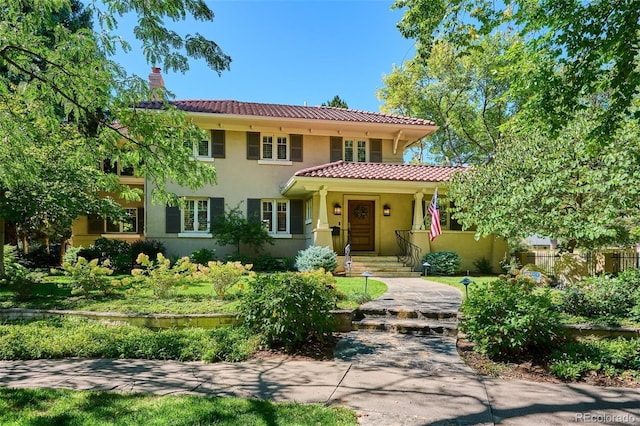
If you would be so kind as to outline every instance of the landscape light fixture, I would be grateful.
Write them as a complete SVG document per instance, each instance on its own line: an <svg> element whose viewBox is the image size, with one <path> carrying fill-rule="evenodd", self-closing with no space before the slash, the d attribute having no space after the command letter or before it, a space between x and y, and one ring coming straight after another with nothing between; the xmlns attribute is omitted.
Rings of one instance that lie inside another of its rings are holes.
<svg viewBox="0 0 640 426"><path fill-rule="evenodd" d="M364 277L365 277L365 282L364 293L367 294L368 280L369 277L372 276L371 272L367 271L365 271L360 275Z"/></svg>
<svg viewBox="0 0 640 426"><path fill-rule="evenodd" d="M423 275L426 276L428 275L428 269L431 265L427 262L425 262L422 264L423 268Z"/></svg>
<svg viewBox="0 0 640 426"><path fill-rule="evenodd" d="M468 285L472 283L473 282L469 277L465 277L459 282L465 286L465 293L467 300L468 298Z"/></svg>

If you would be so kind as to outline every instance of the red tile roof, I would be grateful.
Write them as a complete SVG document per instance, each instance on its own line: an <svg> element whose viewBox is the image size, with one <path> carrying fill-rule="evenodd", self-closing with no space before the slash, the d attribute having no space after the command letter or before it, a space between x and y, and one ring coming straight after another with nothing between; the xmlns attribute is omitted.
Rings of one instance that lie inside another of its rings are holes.
<svg viewBox="0 0 640 426"><path fill-rule="evenodd" d="M176 100L169 103L184 111L193 112L247 116L321 120L352 122L377 123L403 125L412 125L435 126L434 121L397 115L323 106L312 106L286 105L246 102L231 100ZM147 109L161 109L163 106L162 102L153 101L151 102L142 102L139 107Z"/></svg>
<svg viewBox="0 0 640 426"><path fill-rule="evenodd" d="M341 161L334 162L301 170L294 174L299 177L318 177L327 178L350 179L383 180L426 182L440 182L447 181L455 172L467 170L467 167L455 166L443 166L421 165L386 163L367 163L347 162Z"/></svg>

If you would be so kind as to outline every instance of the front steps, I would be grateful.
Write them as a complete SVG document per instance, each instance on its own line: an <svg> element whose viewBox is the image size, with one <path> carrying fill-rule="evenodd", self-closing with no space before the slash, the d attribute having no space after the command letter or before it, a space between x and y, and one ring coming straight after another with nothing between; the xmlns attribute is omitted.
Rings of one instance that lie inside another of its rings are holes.
<svg viewBox="0 0 640 426"><path fill-rule="evenodd" d="M369 309L365 308L357 311L356 320L352 321L352 329L358 331L365 331L374 332L378 331L391 332L403 334L428 335L456 338L458 331L457 312L449 311L433 311L423 310L419 311L398 309Z"/></svg>
<svg viewBox="0 0 640 426"><path fill-rule="evenodd" d="M396 256L372 256L356 255L351 257L352 263L351 271L345 271L345 276L360 276L363 272L367 271L371 273L373 277L420 277L422 273L413 271L410 266L405 266L397 260ZM344 256L339 256L338 261L341 268L344 264Z"/></svg>

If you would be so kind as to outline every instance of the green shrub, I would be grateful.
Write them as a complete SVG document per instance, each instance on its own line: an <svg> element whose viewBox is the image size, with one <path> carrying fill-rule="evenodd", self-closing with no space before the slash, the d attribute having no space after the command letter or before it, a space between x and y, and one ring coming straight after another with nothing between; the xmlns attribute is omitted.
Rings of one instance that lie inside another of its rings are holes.
<svg viewBox="0 0 640 426"><path fill-rule="evenodd" d="M39 272L33 272L16 262L18 261L17 248L13 246L5 245L3 249L4 251L4 260L5 276L0 281L0 285L6 286L9 290L13 292L15 296L18 300L26 300L30 298L36 286L43 281L44 274Z"/></svg>
<svg viewBox="0 0 640 426"><path fill-rule="evenodd" d="M94 259L90 261L80 256L75 263L63 263L63 269L66 275L70 276L71 280L70 284L71 288L71 294L77 295L78 294L89 297L92 292L98 292L102 294L109 294L113 289L113 285L109 277L113 272L110 266L109 260L105 260L101 266L98 259Z"/></svg>
<svg viewBox="0 0 640 426"><path fill-rule="evenodd" d="M482 274L492 274L493 272L493 268L491 262L491 261L484 257L474 260L473 264L476 268L477 271Z"/></svg>
<svg viewBox="0 0 640 426"><path fill-rule="evenodd" d="M140 253L144 253L152 259L157 258L158 253L163 253L161 254L166 255L166 248L162 242L155 240L145 240L143 241L136 241L131 244L130 249L131 262L134 263Z"/></svg>
<svg viewBox="0 0 640 426"><path fill-rule="evenodd" d="M191 262L202 265L206 265L210 262L218 260L215 253L215 250L205 249L207 248L202 248L194 251L189 257Z"/></svg>
<svg viewBox="0 0 640 426"><path fill-rule="evenodd" d="M137 256L136 262L142 266L142 269L133 269L131 278L122 280L123 284L152 289L154 295L161 298L165 298L174 295L176 289L187 286L193 279L197 269L196 265L190 262L188 257L179 258L172 266L170 259L167 259L162 253L158 253L155 262L150 259L146 254L142 253Z"/></svg>
<svg viewBox="0 0 640 426"><path fill-rule="evenodd" d="M84 249L81 247L71 247L66 250L64 255L63 256L63 263L67 263L74 264L77 262L78 254Z"/></svg>
<svg viewBox="0 0 640 426"><path fill-rule="evenodd" d="M560 324L559 312L555 309L550 289L536 289L535 284L528 280L507 280L501 279L493 282L472 287L470 297L466 299L462 307L464 319L460 327L471 341L475 342L478 350L492 358L499 356L517 356L548 348L554 343Z"/></svg>
<svg viewBox="0 0 640 426"><path fill-rule="evenodd" d="M239 262L225 262L227 263L209 261L207 265L198 265L198 271L193 277L211 284L219 300L224 300L227 291L233 286L238 283L242 276L248 274L251 268L250 264L246 267Z"/></svg>
<svg viewBox="0 0 640 426"><path fill-rule="evenodd" d="M320 271L314 271L303 273L289 272L259 275L252 281L244 295L239 310L243 314L245 324L252 330L262 336L263 344L272 347L283 346L287 349L294 349L310 339L322 340L331 334L335 320L330 312L336 305L335 279L331 274Z"/></svg>
<svg viewBox="0 0 640 426"><path fill-rule="evenodd" d="M294 264L295 260L289 257L275 257L268 254L263 254L256 257L253 261L253 266L252 270L259 272L280 272L291 271L295 270Z"/></svg>
<svg viewBox="0 0 640 426"><path fill-rule="evenodd" d="M435 275L454 275L459 272L460 268L461 260L460 256L456 253L451 251L443 251L428 253L422 258L422 263L426 262L430 264L429 269L429 273Z"/></svg>
<svg viewBox="0 0 640 426"><path fill-rule="evenodd" d="M592 277L566 285L562 298L561 306L562 310L570 314L591 317L629 317L637 304L640 293L640 281L635 281L636 273L628 272L617 277L603 276Z"/></svg>
<svg viewBox="0 0 640 426"><path fill-rule="evenodd" d="M101 237L97 239L87 248L82 248L77 254L78 257L83 257L89 260L94 259L98 259L103 262L108 260L114 270L120 273L129 273L133 265L133 259L131 255L131 244L125 241L118 240Z"/></svg>
<svg viewBox="0 0 640 426"><path fill-rule="evenodd" d="M328 272L332 272L338 267L337 255L334 251L327 247L313 246L299 252L296 258L295 265L299 271L304 272L321 269L321 268Z"/></svg>
<svg viewBox="0 0 640 426"><path fill-rule="evenodd" d="M566 343L560 348L552 352L550 368L553 374L564 380L576 380L591 372L609 375L619 375L625 372L635 373L637 377L640 367L640 339L625 339L621 337L614 339L592 339Z"/></svg>

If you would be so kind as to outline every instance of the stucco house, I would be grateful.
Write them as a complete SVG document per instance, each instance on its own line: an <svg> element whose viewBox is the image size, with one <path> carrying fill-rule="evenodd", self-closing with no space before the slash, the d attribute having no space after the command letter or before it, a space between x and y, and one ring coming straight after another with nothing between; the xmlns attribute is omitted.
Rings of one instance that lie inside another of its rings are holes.
<svg viewBox="0 0 640 426"><path fill-rule="evenodd" d="M224 100L178 100L170 102L208 133L208 138L193 148L196 161L211 162L216 168L218 183L194 191L168 182L167 189L185 198L184 208L162 206L147 202L137 208L136 232L144 232L144 238L162 241L171 255L187 255L200 248L216 249L219 259L232 252L233 247L217 247L209 231L213 219L227 209L238 207L250 218L262 221L275 241L265 249L272 256L295 256L298 251L312 245L327 246L342 255L348 242L353 255L376 257L405 255L403 261L420 271L420 257L431 251L453 250L461 255L463 270L474 270L473 261L483 257L491 261L496 272L507 248L503 240L495 238L474 239L474 231L464 231L446 212L446 206L441 206L442 234L433 241L429 239L429 217L425 218L426 209L436 188L442 196L446 194L446 180L465 168L455 167L403 164L403 154L408 147L438 129L433 121L387 114L321 106L282 105ZM140 104L141 109L151 111L163 108L162 102L151 101ZM149 78L152 85L158 84L159 69L155 68ZM75 246L83 238L78 234L73 236ZM107 233L109 237L119 238L123 234ZM144 199L151 200L151 194L146 192ZM142 185L149 192L152 185Z"/></svg>

